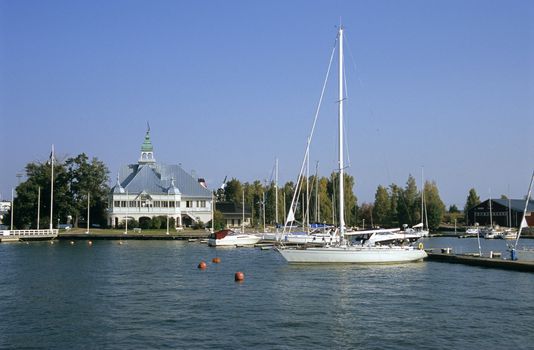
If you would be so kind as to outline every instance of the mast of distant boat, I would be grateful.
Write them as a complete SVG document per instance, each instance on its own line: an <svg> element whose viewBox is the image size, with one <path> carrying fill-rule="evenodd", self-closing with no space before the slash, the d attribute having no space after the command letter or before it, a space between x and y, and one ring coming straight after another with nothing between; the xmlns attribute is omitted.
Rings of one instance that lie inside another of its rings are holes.
<svg viewBox="0 0 534 350"><path fill-rule="evenodd" d="M490 191L489 203L490 219L490 229L494 228L493 227L492 214L492 205L491 190Z"/></svg>
<svg viewBox="0 0 534 350"><path fill-rule="evenodd" d="M245 213L245 195L244 190L243 188L242 195L242 233L244 233L244 229Z"/></svg>
<svg viewBox="0 0 534 350"><path fill-rule="evenodd" d="M343 69L343 27L340 25L339 32L339 80L338 84L339 92L338 124L338 142L339 180L339 220L340 242L343 242L345 230L344 207L344 169L343 146L343 112L344 94L343 90L344 86L343 81L344 74Z"/></svg>
<svg viewBox="0 0 534 350"><path fill-rule="evenodd" d="M55 158L54 151L54 145L52 145L51 158L51 186L50 207L50 219L49 228L51 235L53 232L53 203L54 183L54 156Z"/></svg>
<svg viewBox="0 0 534 350"><path fill-rule="evenodd" d="M277 226L278 224L278 158L276 158L275 163L275 222Z"/></svg>

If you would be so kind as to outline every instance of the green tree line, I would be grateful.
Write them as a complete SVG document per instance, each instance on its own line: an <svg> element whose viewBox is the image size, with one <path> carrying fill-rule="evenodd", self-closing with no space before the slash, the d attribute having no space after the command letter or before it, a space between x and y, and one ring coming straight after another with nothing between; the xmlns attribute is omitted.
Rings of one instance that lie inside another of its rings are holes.
<svg viewBox="0 0 534 350"><path fill-rule="evenodd" d="M87 210L88 194L90 194L90 222L105 227L106 224L107 196L109 191L108 182L108 170L104 163L96 158L89 159L86 154L82 153L75 157L70 157L63 161L54 161L54 206L52 222L55 228L59 222L64 223L70 220L76 227L83 221L87 220ZM51 161L44 162L34 162L27 164L25 168L26 180L16 187L16 196L14 200L14 228L19 229L37 228L38 214L38 206L40 211L39 228L48 228L50 223L51 169ZM10 212L5 217L10 217Z"/></svg>

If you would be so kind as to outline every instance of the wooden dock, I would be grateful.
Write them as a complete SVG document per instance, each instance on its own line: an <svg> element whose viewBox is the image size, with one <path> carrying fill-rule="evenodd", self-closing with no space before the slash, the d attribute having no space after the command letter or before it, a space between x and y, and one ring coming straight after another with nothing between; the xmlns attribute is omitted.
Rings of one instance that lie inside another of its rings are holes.
<svg viewBox="0 0 534 350"><path fill-rule="evenodd" d="M534 261L515 261L503 259L499 257L490 258L488 257L482 257L464 254L454 254L428 252L428 257L424 260L468 265L492 268L504 269L527 272L534 272Z"/></svg>

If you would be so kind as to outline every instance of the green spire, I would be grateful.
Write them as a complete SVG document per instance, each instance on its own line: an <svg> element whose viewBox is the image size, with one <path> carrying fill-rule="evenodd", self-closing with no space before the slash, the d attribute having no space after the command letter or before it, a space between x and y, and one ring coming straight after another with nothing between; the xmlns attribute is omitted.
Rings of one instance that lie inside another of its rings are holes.
<svg viewBox="0 0 534 350"><path fill-rule="evenodd" d="M155 163L155 161L153 153L153 147L150 138L150 127L147 121L147 129L144 142L143 143L141 147L141 152L139 160L139 164L151 164Z"/></svg>
<svg viewBox="0 0 534 350"><path fill-rule="evenodd" d="M153 152L153 147L150 138L150 129L148 129L145 136L145 139L141 147L141 151L144 152Z"/></svg>

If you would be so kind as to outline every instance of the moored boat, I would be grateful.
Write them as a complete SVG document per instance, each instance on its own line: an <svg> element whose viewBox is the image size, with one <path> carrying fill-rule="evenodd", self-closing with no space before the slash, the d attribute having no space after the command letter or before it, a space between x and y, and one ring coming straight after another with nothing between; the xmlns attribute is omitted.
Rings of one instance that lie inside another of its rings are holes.
<svg viewBox="0 0 534 350"><path fill-rule="evenodd" d="M229 229L218 231L212 234L208 240L208 246L238 246L253 245L257 243L261 240L260 236L253 234L237 232Z"/></svg>
<svg viewBox="0 0 534 350"><path fill-rule="evenodd" d="M317 247L289 247L282 245L276 249L288 263L347 263L370 264L401 263L413 262L421 260L427 256L426 252L422 249L417 249L411 246L381 246L375 245L365 246L353 244L346 239L344 213L344 181L341 180L338 186L339 243ZM343 139L344 135L343 124L343 105L346 98L343 91L344 85L343 56L343 34L344 28L340 25L337 40L339 52L339 82L338 87L339 91L338 126L338 179L344 179L344 159L343 154L344 144ZM294 213L296 209L296 203L294 194L285 226L294 221ZM311 133L308 139L304 160L305 162L309 152L310 143L317 118L316 114ZM303 173L304 166L303 162L297 183L297 188Z"/></svg>

